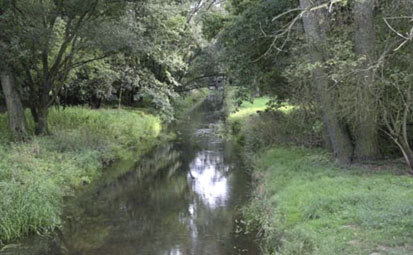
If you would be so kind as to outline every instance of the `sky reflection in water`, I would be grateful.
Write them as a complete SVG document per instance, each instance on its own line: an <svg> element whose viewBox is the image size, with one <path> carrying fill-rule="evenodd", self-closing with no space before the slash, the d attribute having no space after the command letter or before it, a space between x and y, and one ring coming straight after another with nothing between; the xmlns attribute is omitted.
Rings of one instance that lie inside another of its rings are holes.
<svg viewBox="0 0 413 255"><path fill-rule="evenodd" d="M197 193L201 197L205 204L212 209L220 206L224 206L228 198L228 180L226 174L228 171L228 166L223 164L222 156L215 152L203 151L204 152L199 152L194 160L190 165L190 169L188 173L188 179L192 180L193 191Z"/></svg>

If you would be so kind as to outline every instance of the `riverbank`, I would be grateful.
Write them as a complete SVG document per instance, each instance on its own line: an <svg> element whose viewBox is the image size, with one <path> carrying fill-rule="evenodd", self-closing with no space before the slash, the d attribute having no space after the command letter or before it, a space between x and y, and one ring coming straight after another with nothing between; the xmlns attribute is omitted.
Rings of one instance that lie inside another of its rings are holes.
<svg viewBox="0 0 413 255"><path fill-rule="evenodd" d="M402 165L379 162L375 165L342 168L334 163L330 154L322 149L308 149L301 147L281 145L277 143L267 143L263 146L261 140L270 140L262 137L270 134L257 134L253 127L260 127L262 133L266 133L265 123L259 124L265 116L259 116L253 112L237 121L240 125L233 137L244 143L255 181L255 191L248 206L243 211L249 229L257 229L264 254L405 254L413 254L413 178L402 173ZM272 129L281 128L266 122ZM290 134L295 132L290 126ZM281 134L286 130L280 130Z"/></svg>
<svg viewBox="0 0 413 255"><path fill-rule="evenodd" d="M104 167L116 160L129 157L138 157L158 143L167 138L162 132L162 121L157 117L140 110L129 110L107 109L95 110L79 107L72 107L63 109L52 108L49 115L49 124L52 135L43 137L34 137L27 143L12 143L8 142L7 120L5 115L1 115L0 140L0 193L3 197L0 201L0 245L30 233L45 233L60 226L64 197L73 195L75 188L89 183L100 176ZM29 126L33 127L33 121L29 119Z"/></svg>

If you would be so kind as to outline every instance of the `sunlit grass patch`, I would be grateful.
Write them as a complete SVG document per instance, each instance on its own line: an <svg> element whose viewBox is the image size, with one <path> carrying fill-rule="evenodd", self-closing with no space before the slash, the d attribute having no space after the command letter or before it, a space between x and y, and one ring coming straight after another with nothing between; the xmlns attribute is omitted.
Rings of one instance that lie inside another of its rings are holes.
<svg viewBox="0 0 413 255"><path fill-rule="evenodd" d="M264 111L269 106L267 105L270 100L268 97L261 97L253 100L252 102L244 101L237 110L231 113L228 117L228 121L234 123L232 122L240 121L240 122L244 121L250 116L255 114L260 111ZM277 110L287 113L296 107L286 104Z"/></svg>
<svg viewBox="0 0 413 255"><path fill-rule="evenodd" d="M243 102L237 110L229 114L228 121L231 122L240 121L245 119L249 116L258 112L259 111L264 111L267 107L267 103L269 102L269 98L265 97L261 97L263 98L257 98L252 102L246 102L248 101Z"/></svg>

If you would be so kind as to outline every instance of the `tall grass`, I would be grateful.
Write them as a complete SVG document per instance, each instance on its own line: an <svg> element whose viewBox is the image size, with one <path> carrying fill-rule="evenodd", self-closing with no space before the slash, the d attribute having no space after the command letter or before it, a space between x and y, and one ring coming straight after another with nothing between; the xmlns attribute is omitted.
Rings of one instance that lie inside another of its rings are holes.
<svg viewBox="0 0 413 255"><path fill-rule="evenodd" d="M153 146L161 132L161 122L159 118L139 111L115 110L106 109L95 110L79 107L73 107L64 109L51 109L49 116L49 124L53 135L44 137L34 137L29 143L8 143L7 121L6 116L0 114L0 195L0 244L5 243L29 233L49 231L59 226L64 196L71 195L76 187L90 182L101 174L101 169L107 164L117 158L129 156L133 152L135 156ZM32 121L29 119L30 130L33 126Z"/></svg>
<svg viewBox="0 0 413 255"><path fill-rule="evenodd" d="M152 115L140 111L128 110L116 110L110 109L92 110L81 107L71 107L63 110L53 109L50 112L49 122L53 133L58 133L62 130L73 132L80 132L82 136L92 143L97 141L111 142L113 145L131 149L139 149L144 145L145 140L149 140L155 137L159 136L162 128L160 119Z"/></svg>

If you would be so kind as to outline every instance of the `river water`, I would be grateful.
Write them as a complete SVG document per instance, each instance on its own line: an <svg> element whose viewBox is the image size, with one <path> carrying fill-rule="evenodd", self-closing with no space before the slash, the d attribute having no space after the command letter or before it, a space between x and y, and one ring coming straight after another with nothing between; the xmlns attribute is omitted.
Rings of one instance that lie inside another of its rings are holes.
<svg viewBox="0 0 413 255"><path fill-rule="evenodd" d="M156 255L251 254L260 254L251 235L245 235L237 222L240 222L239 209L247 200L250 190L250 177L243 167L236 147L220 138L216 133L217 122L221 119L220 109L222 101L212 96L174 128L178 138L174 141L157 147L138 161L126 161L120 162L107 169L102 179L87 187L68 201L65 209L63 227L57 233L41 237L32 237L18 245L0 254L27 254L120 255Z"/></svg>

